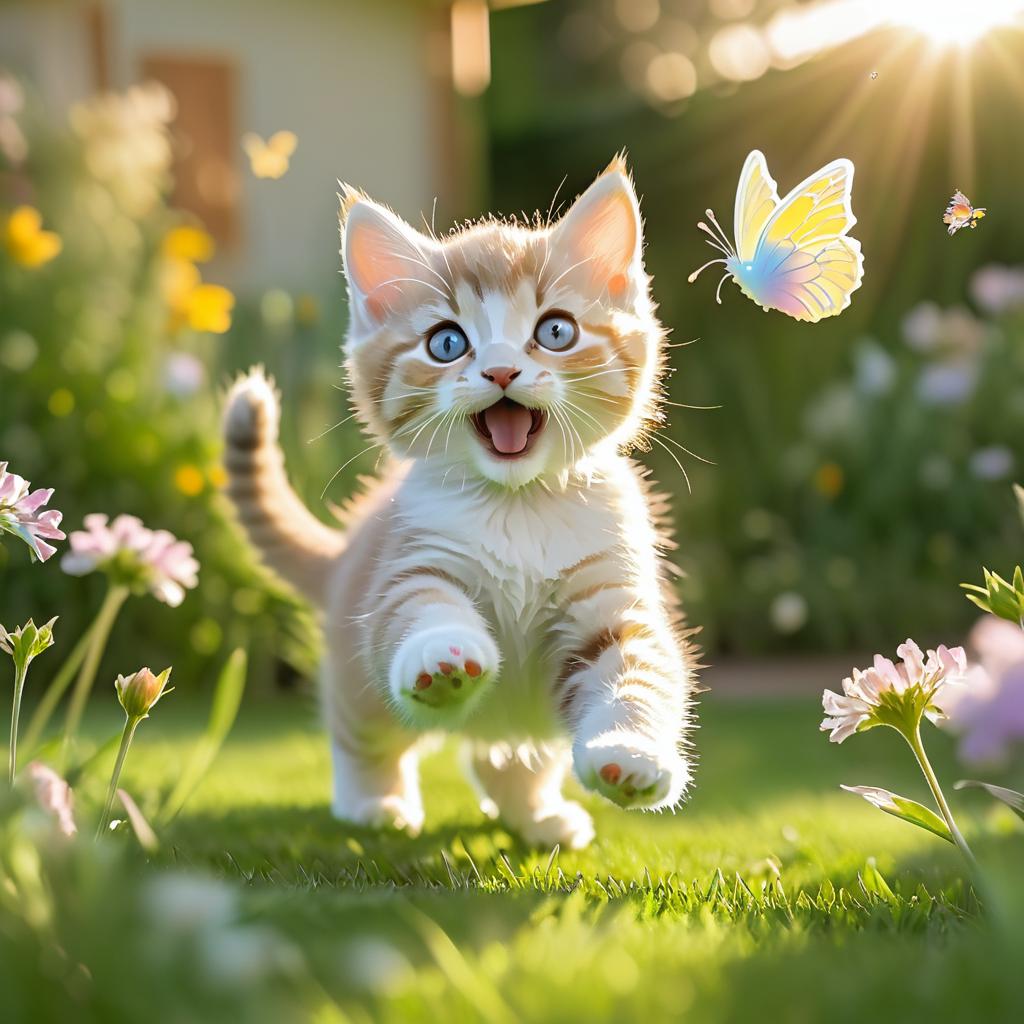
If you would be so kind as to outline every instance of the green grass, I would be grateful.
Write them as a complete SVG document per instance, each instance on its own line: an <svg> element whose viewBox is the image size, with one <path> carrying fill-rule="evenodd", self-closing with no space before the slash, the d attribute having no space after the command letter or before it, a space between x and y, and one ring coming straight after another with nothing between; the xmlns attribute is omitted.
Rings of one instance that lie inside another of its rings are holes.
<svg viewBox="0 0 1024 1024"><path fill-rule="evenodd" d="M954 849L838 791L838 783L878 783L923 800L924 786L895 733L878 729L835 749L819 732L815 701L704 702L697 742L700 762L692 800L676 815L631 814L586 797L597 818L598 841L583 853L530 850L480 814L449 747L425 760L426 830L415 840L342 825L328 814L329 751L310 704L283 699L246 705L220 758L177 820L162 830L158 862L182 870L212 872L241 890L239 920L258 929L269 929L288 947L288 967L274 985L208 987L176 963L155 976L138 1007L127 994L82 1013L79 1019L129 1019L145 1005L152 1019L182 1020L198 1007L242 1020L468 1021L819 1020L910 1019L1019 1020L1024 998L1014 967L1024 952L1024 931L1000 927L1018 890L1000 891L997 913L980 916ZM201 708L170 699L141 728L123 782L151 813L177 776L201 720ZM984 860L1021 866L1024 842L1013 821L973 794L957 801ZM83 921L72 924L97 991L118 985L118 960L107 963L96 947L117 942L110 922ZM142 950L156 940L133 923L134 900L102 892L124 920ZM947 738L930 735L942 777L957 778ZM120 870L139 887L154 869L134 858ZM83 806L103 789L98 775L78 792ZM47 1019L47 1009L29 1001L31 1019Z"/></svg>

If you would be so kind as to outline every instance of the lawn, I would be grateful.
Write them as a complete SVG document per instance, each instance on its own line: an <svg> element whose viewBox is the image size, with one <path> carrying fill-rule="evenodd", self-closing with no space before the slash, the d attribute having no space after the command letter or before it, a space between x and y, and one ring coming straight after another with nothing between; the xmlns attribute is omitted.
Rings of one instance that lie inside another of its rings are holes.
<svg viewBox="0 0 1024 1024"><path fill-rule="evenodd" d="M882 783L924 799L923 785L897 735L881 728L836 749L817 729L820 712L814 700L732 700L708 696L701 710L698 781L690 802L675 815L628 814L587 797L597 819L599 840L584 853L528 849L480 814L448 746L425 763L426 831L415 839L344 826L328 815L328 748L311 701L295 697L248 702L213 769L174 822L163 828L156 860L171 881L171 910L145 928L135 919L152 900L155 870L126 848L120 897L98 884L63 921L70 959L79 955L95 985L82 988L76 1020L194 1020L198 1006L245 1020L457 1021L812 1020L916 1019L1021 1020L1024 992L1016 975L1024 945L1009 889L984 916L965 886L955 850L837 790L839 783ZM203 707L175 695L142 728L124 782L147 810L171 786L202 722ZM958 807L982 857L991 864L1019 864L1024 845L1016 822L972 795L959 796ZM25 1020L58 1019L60 1000L8 963L0 972ZM249 929L245 943L199 941L227 886L238 891L235 918ZM195 974L168 952L165 971L144 950L171 942L184 935ZM946 779L957 777L949 741L934 735L935 765ZM117 985L126 963L150 974L148 982ZM97 715L88 723L97 739L118 728ZM205 896L196 871L223 879ZM280 984L266 988L268 957L280 970ZM118 928L133 939L129 954L117 940ZM247 988L247 962L260 990Z"/></svg>

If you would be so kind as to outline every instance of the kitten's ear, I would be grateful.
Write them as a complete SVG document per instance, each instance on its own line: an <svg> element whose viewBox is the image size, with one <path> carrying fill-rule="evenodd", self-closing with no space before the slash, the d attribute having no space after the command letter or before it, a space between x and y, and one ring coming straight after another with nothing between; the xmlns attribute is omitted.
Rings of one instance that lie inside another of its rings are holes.
<svg viewBox="0 0 1024 1024"><path fill-rule="evenodd" d="M618 156L579 198L554 228L552 242L567 267L577 269L566 272L579 274L589 287L600 291L606 288L613 297L621 296L626 290L634 273L641 269L642 223L637 199L624 160Z"/></svg>
<svg viewBox="0 0 1024 1024"><path fill-rule="evenodd" d="M427 293L437 288L436 275L429 265L436 243L415 230L398 216L361 193L346 186L341 197L341 219L343 264L353 302L372 322L379 323L391 312L396 312L422 301Z"/></svg>

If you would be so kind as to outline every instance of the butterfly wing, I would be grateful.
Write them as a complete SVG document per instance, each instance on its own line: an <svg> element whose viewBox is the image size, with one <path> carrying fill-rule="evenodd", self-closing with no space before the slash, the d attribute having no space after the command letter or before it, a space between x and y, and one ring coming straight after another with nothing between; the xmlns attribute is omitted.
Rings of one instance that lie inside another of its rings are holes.
<svg viewBox="0 0 1024 1024"><path fill-rule="evenodd" d="M276 179L282 177L289 167L289 160L297 145L297 137L291 131L278 131L266 141L256 133L248 133L242 137L242 145L249 158L252 172L256 177Z"/></svg>
<svg viewBox="0 0 1024 1024"><path fill-rule="evenodd" d="M268 141L268 147L277 154L286 160L292 156L297 146L297 137L294 132L287 130L283 130L274 133Z"/></svg>
<svg viewBox="0 0 1024 1024"><path fill-rule="evenodd" d="M769 174L764 156L760 151L754 150L748 156L742 169L735 200L734 223L735 247L740 260L747 261L752 259L762 232L767 222L778 207L780 202L776 183Z"/></svg>
<svg viewBox="0 0 1024 1024"><path fill-rule="evenodd" d="M795 188L782 200L763 228L752 260L744 266L740 284L759 303L779 310L799 320L813 322L838 314L849 305L851 293L862 283L863 259L859 241L845 236L857 221L850 208L854 167L850 160L840 159L825 166Z"/></svg>

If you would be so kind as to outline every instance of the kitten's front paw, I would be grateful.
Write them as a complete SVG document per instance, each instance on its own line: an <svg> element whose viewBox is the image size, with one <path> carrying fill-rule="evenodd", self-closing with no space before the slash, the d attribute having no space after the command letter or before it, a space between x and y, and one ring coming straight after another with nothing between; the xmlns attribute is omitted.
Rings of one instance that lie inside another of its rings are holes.
<svg viewBox="0 0 1024 1024"><path fill-rule="evenodd" d="M390 667L390 689L399 708L410 720L427 727L444 725L466 716L493 678L499 663L498 650L489 636L475 627L456 624L432 627L413 632L400 644Z"/></svg>
<svg viewBox="0 0 1024 1024"><path fill-rule="evenodd" d="M678 803L690 780L690 773L686 762L676 750L656 747L643 737L635 734L613 731L604 733L587 741L577 740L573 751L574 769L581 783L587 788L599 793L621 807L651 809L671 807Z"/></svg>

